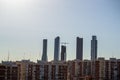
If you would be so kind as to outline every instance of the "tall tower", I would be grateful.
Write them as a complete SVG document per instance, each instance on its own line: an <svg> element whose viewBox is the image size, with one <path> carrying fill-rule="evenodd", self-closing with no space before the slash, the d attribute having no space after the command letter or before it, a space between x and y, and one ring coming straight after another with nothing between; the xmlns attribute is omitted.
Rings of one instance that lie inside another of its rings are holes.
<svg viewBox="0 0 120 80"><path fill-rule="evenodd" d="M54 61L58 61L59 60L59 56L60 44L60 37L58 35L55 39L54 46Z"/></svg>
<svg viewBox="0 0 120 80"><path fill-rule="evenodd" d="M43 52L42 57L42 61L47 61L48 60L47 57L47 39L43 39Z"/></svg>
<svg viewBox="0 0 120 80"><path fill-rule="evenodd" d="M96 60L97 58L97 37L96 36L92 36L91 45L91 60Z"/></svg>
<svg viewBox="0 0 120 80"><path fill-rule="evenodd" d="M83 60L83 38L81 38L77 37L76 40L76 59Z"/></svg>
<svg viewBox="0 0 120 80"><path fill-rule="evenodd" d="M66 61L66 46L62 45L61 48L61 61Z"/></svg>

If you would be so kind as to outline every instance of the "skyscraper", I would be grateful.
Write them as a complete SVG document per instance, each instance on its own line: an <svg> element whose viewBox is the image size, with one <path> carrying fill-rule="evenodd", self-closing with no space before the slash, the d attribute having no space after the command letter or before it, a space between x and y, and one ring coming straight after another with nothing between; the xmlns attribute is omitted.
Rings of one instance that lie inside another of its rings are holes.
<svg viewBox="0 0 120 80"><path fill-rule="evenodd" d="M91 60L96 60L97 58L97 37L96 36L92 36L91 45Z"/></svg>
<svg viewBox="0 0 120 80"><path fill-rule="evenodd" d="M76 59L83 60L83 38L81 38L77 37L76 40Z"/></svg>
<svg viewBox="0 0 120 80"><path fill-rule="evenodd" d="M59 59L59 54L60 42L60 37L58 35L55 39L54 46L54 61L58 61Z"/></svg>
<svg viewBox="0 0 120 80"><path fill-rule="evenodd" d="M42 57L42 61L47 61L47 39L43 39L43 52Z"/></svg>
<svg viewBox="0 0 120 80"><path fill-rule="evenodd" d="M66 46L62 45L61 48L61 61L66 61Z"/></svg>

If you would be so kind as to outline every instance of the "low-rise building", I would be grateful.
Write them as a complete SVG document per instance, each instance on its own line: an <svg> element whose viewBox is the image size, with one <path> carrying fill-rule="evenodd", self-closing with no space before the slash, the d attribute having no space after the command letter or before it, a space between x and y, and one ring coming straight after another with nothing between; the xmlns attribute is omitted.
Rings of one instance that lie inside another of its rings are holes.
<svg viewBox="0 0 120 80"><path fill-rule="evenodd" d="M0 64L0 80L19 80L18 70L18 66L14 64Z"/></svg>

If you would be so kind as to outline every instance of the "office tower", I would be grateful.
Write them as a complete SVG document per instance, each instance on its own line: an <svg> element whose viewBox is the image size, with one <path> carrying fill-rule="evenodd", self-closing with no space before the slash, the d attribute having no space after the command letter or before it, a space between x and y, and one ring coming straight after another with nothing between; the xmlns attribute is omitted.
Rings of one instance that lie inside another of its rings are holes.
<svg viewBox="0 0 120 80"><path fill-rule="evenodd" d="M77 37L76 40L76 59L83 60L83 38L81 38Z"/></svg>
<svg viewBox="0 0 120 80"><path fill-rule="evenodd" d="M61 48L61 61L66 61L66 46L62 45Z"/></svg>
<svg viewBox="0 0 120 80"><path fill-rule="evenodd" d="M96 36L92 36L91 45L91 60L96 60L97 58L97 37Z"/></svg>
<svg viewBox="0 0 120 80"><path fill-rule="evenodd" d="M58 61L59 59L59 54L60 42L60 37L59 36L55 38L54 47L54 61Z"/></svg>
<svg viewBox="0 0 120 80"><path fill-rule="evenodd" d="M42 61L47 61L47 39L43 39L43 52L42 57Z"/></svg>

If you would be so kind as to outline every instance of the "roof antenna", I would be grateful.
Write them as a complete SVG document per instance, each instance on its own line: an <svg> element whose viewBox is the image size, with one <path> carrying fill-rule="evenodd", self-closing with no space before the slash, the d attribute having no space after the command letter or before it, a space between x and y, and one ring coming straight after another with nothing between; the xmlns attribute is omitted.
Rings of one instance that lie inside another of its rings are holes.
<svg viewBox="0 0 120 80"><path fill-rule="evenodd" d="M25 60L25 51L24 53L23 60Z"/></svg>
<svg viewBox="0 0 120 80"><path fill-rule="evenodd" d="M112 58L114 58L113 51L112 53Z"/></svg>
<svg viewBox="0 0 120 80"><path fill-rule="evenodd" d="M29 52L29 59L31 59L31 52Z"/></svg>
<svg viewBox="0 0 120 80"><path fill-rule="evenodd" d="M31 54L31 52L29 52L29 59L32 59Z"/></svg>
<svg viewBox="0 0 120 80"><path fill-rule="evenodd" d="M40 58L41 56L41 52L39 50L38 60L42 60Z"/></svg>
<svg viewBox="0 0 120 80"><path fill-rule="evenodd" d="M9 62L10 54L9 49L8 51L8 60Z"/></svg>

